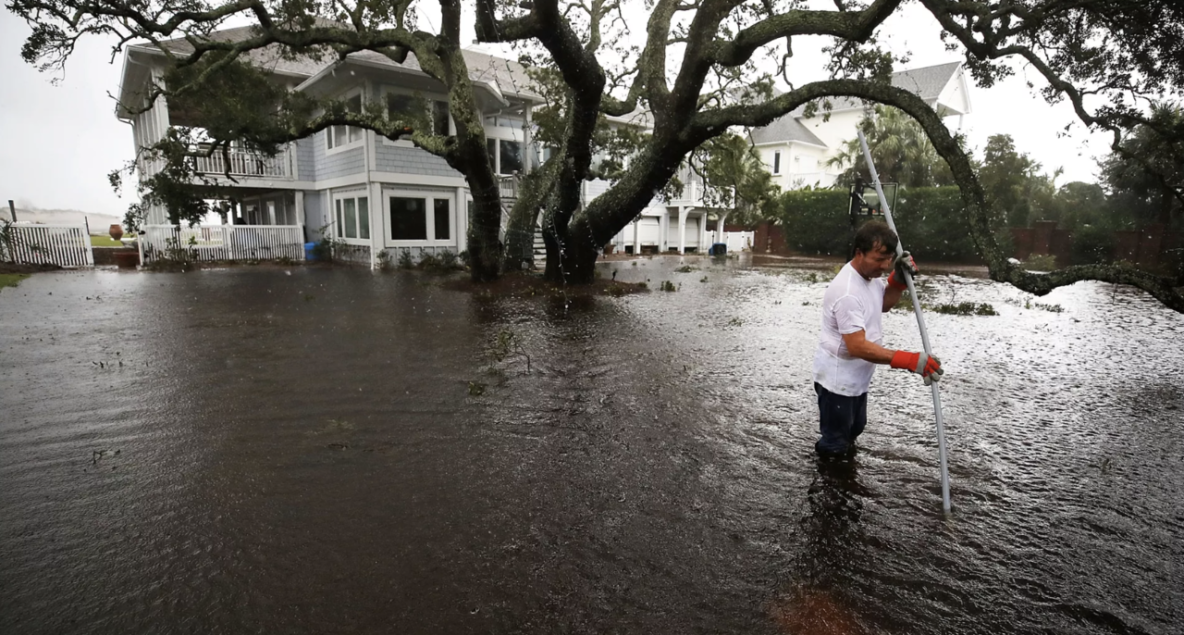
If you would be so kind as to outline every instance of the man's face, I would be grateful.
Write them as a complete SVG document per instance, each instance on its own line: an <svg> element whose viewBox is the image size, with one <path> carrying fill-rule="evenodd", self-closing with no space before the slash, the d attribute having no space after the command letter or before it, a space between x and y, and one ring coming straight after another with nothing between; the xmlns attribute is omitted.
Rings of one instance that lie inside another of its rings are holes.
<svg viewBox="0 0 1184 635"><path fill-rule="evenodd" d="M860 275L867 279L877 278L893 269L893 262L895 258L895 253L887 249L877 242L869 252L857 251L852 261L852 265Z"/></svg>

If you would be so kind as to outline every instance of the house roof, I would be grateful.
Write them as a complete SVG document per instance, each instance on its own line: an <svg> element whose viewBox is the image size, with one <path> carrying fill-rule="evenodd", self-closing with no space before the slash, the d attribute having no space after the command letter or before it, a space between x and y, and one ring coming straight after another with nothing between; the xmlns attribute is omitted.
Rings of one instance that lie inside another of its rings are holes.
<svg viewBox="0 0 1184 635"><path fill-rule="evenodd" d="M962 65L962 61L896 72L891 75L891 84L895 87L911 91L927 102L936 101L944 90L957 75ZM863 104L861 100L844 97L830 98L832 106L831 112L863 108ZM807 104L802 104L790 114L799 117L803 116Z"/></svg>
<svg viewBox="0 0 1184 635"><path fill-rule="evenodd" d="M892 85L915 93L927 102L935 102L958 75L961 61L897 72L891 76ZM769 125L751 130L751 137L754 144L793 142L809 143L826 148L825 143L800 121L804 117L805 103L788 114L777 119ZM860 108L864 105L859 100L842 97L830 99L832 105L831 112Z"/></svg>
<svg viewBox="0 0 1184 635"><path fill-rule="evenodd" d="M542 100L533 89L525 67L516 61L502 58L479 51L464 49L462 53L468 65L471 79L475 81L494 85L499 92L533 100ZM286 54L282 46L274 44L247 52L244 56L252 65L278 74L306 78L312 77L336 62L336 56L330 52L323 56ZM404 62L400 64L380 53L366 50L349 54L349 58L364 61L367 65L422 72L414 53L409 53ZM209 38L216 41L238 42L247 39L255 33L256 27L248 26L219 30L210 34ZM161 45L178 54L187 54L193 52L193 46L183 38L162 41ZM155 45L141 44L133 46L138 50L160 54ZM324 25L332 25L332 22L321 20Z"/></svg>
<svg viewBox="0 0 1184 635"><path fill-rule="evenodd" d="M757 144L781 142L802 142L826 148L826 144L797 119L799 118L792 114L787 114L775 120L767 126L752 129L750 133L752 143Z"/></svg>

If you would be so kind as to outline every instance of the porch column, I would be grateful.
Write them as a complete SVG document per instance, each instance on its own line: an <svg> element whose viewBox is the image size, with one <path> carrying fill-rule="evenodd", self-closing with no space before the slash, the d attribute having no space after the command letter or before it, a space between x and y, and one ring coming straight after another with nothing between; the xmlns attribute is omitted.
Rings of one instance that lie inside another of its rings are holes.
<svg viewBox="0 0 1184 635"><path fill-rule="evenodd" d="M370 261L372 270L378 267L378 252L384 248L385 238L385 228L383 224L383 211L382 188L381 183L370 182L368 189L368 205L370 232Z"/></svg>
<svg viewBox="0 0 1184 635"><path fill-rule="evenodd" d="M523 169L523 174L529 174L532 170L532 166L535 154L532 144L531 123L532 125L532 107L529 103L524 106L524 115L525 121L523 129L524 138L523 149L525 157Z"/></svg>
<svg viewBox="0 0 1184 635"><path fill-rule="evenodd" d="M466 196L467 189L463 187L457 187L455 190L456 204L456 241L458 254L463 251L467 251L468 210Z"/></svg>
<svg viewBox="0 0 1184 635"><path fill-rule="evenodd" d="M698 249L699 253L703 253L709 245L707 245L707 237L708 231L707 227L708 221L708 217L707 210L705 209L701 211L699 223L700 236Z"/></svg>
<svg viewBox="0 0 1184 635"><path fill-rule="evenodd" d="M660 218L659 237L659 251L663 253L667 251L669 243L668 237L669 229L669 219L670 215L668 209L666 209Z"/></svg>
<svg viewBox="0 0 1184 635"><path fill-rule="evenodd" d="M641 217L640 216L634 220L632 224L633 230L633 255L640 255L639 226Z"/></svg>
<svg viewBox="0 0 1184 635"><path fill-rule="evenodd" d="M300 227L303 232L306 223L305 212L305 192L299 190L294 193L294 203L296 218L296 222Z"/></svg>
<svg viewBox="0 0 1184 635"><path fill-rule="evenodd" d="M679 206L678 233L678 254L685 254L686 223L690 208Z"/></svg>

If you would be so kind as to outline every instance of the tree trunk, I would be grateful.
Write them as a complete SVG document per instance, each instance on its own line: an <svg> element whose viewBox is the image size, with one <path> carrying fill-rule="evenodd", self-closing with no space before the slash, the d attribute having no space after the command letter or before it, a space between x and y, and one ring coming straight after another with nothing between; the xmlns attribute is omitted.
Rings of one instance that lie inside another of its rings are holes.
<svg viewBox="0 0 1184 635"><path fill-rule="evenodd" d="M499 277L502 251L502 246L499 238L501 211L501 203L497 188L493 187L492 195L488 188L470 190L474 193L472 223L468 229L468 244L470 273L473 282L487 282L495 280Z"/></svg>
<svg viewBox="0 0 1184 635"><path fill-rule="evenodd" d="M594 281L595 263L600 254L600 245L596 244L585 222L579 219L572 221L570 228L567 224L549 222L544 220L543 235L547 251L547 257L544 278L554 284L588 284Z"/></svg>
<svg viewBox="0 0 1184 635"><path fill-rule="evenodd" d="M512 215L506 231L505 246L505 251L503 259L503 270L508 271L522 271L530 268L533 263L534 235L534 214L525 213L516 209Z"/></svg>

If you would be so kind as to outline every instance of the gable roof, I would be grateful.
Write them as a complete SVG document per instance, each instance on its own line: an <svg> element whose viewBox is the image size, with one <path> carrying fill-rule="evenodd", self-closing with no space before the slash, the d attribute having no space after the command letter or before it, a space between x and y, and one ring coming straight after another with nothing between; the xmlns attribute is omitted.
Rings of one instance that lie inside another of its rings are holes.
<svg viewBox="0 0 1184 635"><path fill-rule="evenodd" d="M462 53L468 66L470 77L474 81L494 85L499 92L535 100L542 99L531 87L532 83L524 66L516 61L498 57L484 52L465 49ZM247 52L243 55L250 64L276 74L300 78L309 78L333 65L337 60L336 55L329 51L323 56L286 54L284 48L277 44L272 44L265 47ZM414 54L409 53L402 65L379 52L366 50L349 54L349 58L363 61L372 66L423 72ZM213 32L207 37L215 41L236 42L246 40L255 34L257 27L247 26L224 29ZM162 41L160 45L179 55L187 55L195 49L184 37ZM155 45L141 43L130 47L142 52L162 55ZM319 25L332 27L335 23L318 18Z"/></svg>
<svg viewBox="0 0 1184 635"><path fill-rule="evenodd" d="M927 102L936 101L949 83L958 75L963 62L952 62L938 65L896 72L891 75L891 84L895 87L911 91ZM864 108L862 100L844 97L830 98L832 106L830 112ZM803 116L807 104L803 104L790 113L798 117Z"/></svg>
<svg viewBox="0 0 1184 635"><path fill-rule="evenodd" d="M958 69L962 66L962 62L951 62L943 64L897 72L892 75L892 85L913 92L926 101L937 99L957 73Z"/></svg>
<svg viewBox="0 0 1184 635"><path fill-rule="evenodd" d="M915 93L927 102L935 102L950 83L958 76L962 63L958 61L944 64L896 72L891 77L892 85ZM807 104L804 104L764 127L751 129L750 134L754 144L786 142L802 142L827 147L811 130L801 122ZM863 108L863 101L844 97L830 98L832 106L831 112ZM776 96L781 91L774 91Z"/></svg>
<svg viewBox="0 0 1184 635"><path fill-rule="evenodd" d="M788 114L777 119L767 126L751 129L750 134L752 143L756 144L782 142L801 142L826 147L825 143L821 140L792 114Z"/></svg>

